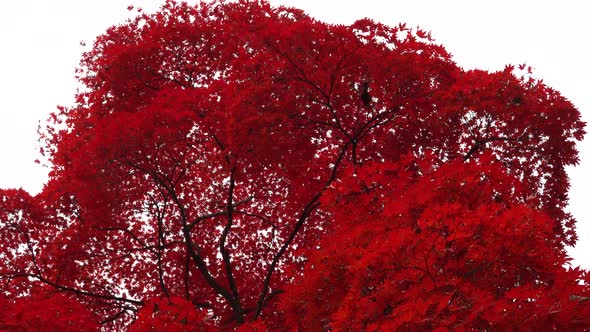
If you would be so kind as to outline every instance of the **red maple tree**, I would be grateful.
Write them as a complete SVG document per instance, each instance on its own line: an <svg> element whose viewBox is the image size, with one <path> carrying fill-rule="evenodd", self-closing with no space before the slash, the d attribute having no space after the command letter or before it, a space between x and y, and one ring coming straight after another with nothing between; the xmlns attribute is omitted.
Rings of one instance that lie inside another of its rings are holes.
<svg viewBox="0 0 590 332"><path fill-rule="evenodd" d="M566 212L568 181L564 168L578 162L575 144L584 134L578 111L566 98L532 77L523 65L494 72L460 69L445 50L424 31L383 25L364 18L349 26L322 23L293 8L272 7L262 0L189 4L168 1L157 14L145 14L107 30L83 56L77 77L83 85L75 105L55 112L41 138L51 173L43 192L33 197L22 190L0 190L0 330L89 330L174 331L232 329L243 330L579 330L590 329L590 279L585 271L569 267L564 247L576 243L573 217Z"/></svg>

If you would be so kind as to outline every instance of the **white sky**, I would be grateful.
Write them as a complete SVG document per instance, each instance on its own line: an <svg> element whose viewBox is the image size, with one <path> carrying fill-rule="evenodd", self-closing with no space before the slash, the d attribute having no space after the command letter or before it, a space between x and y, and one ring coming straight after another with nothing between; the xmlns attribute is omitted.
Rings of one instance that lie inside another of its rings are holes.
<svg viewBox="0 0 590 332"><path fill-rule="evenodd" d="M485 1L431 0L405 1L383 0L270 0L273 5L290 5L303 9L309 14L323 21L349 24L360 18L369 17L390 25L402 22L431 31L434 38L446 47L460 67L493 70L503 69L504 65L526 63L534 67L535 76L559 91L579 108L586 123L590 120L589 82L590 70L588 35L590 31L589 6L585 1L562 1L558 6L556 1ZM158 8L162 0L21 0L17 1L4 1L0 7L0 157L0 188L21 187L33 193L41 191L48 170L32 162L39 157L36 131L39 120L44 121L57 105L71 105L76 86L73 71L77 65L82 49L80 41L90 42L108 27L121 22L130 15L126 8L130 4L151 12ZM590 171L590 138L579 146L581 152L581 165L569 170L572 184L569 210L578 220L579 244L569 252L578 264L590 269L590 208L585 205L590 189L590 181L586 176Z"/></svg>

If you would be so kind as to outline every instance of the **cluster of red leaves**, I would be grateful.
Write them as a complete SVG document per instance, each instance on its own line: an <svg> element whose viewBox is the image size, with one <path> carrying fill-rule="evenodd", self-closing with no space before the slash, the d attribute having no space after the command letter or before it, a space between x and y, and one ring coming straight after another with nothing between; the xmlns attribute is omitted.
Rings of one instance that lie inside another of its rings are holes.
<svg viewBox="0 0 590 332"><path fill-rule="evenodd" d="M13 332L22 331L56 332L95 331L100 331L100 326L97 317L93 314L87 308L77 301L69 297L53 293L49 292L11 299L7 298L5 295L0 296L0 330Z"/></svg>
<svg viewBox="0 0 590 332"><path fill-rule="evenodd" d="M106 31L83 56L77 75L83 86L73 107L62 107L53 115L41 139L52 171L43 192L33 198L21 190L0 190L0 290L10 301L5 305L16 308L21 298L52 299L77 302L78 321L97 322L81 313L92 312L104 330L147 329L187 330L228 329L351 329L514 328L522 326L587 327L587 290L577 282L586 278L583 272L565 269L564 246L575 244L574 218L565 212L569 182L564 167L577 163L576 143L584 133L577 109L556 91L508 66L499 72L463 71L425 31L386 26L364 18L348 26L322 23L293 8L273 7L263 0L203 2L194 6L169 0L156 14L144 14Z"/></svg>
<svg viewBox="0 0 590 332"><path fill-rule="evenodd" d="M172 297L170 298L162 298L146 302L139 312L136 319L130 328L130 332L156 331L168 331L172 332L191 331L218 331L214 323L203 310L199 309L193 304L180 297ZM257 332L267 331L266 327L262 321L247 323L236 328L237 332Z"/></svg>
<svg viewBox="0 0 590 332"><path fill-rule="evenodd" d="M191 303L182 298L177 297L173 297L168 299L166 298L147 301L138 313L137 318L130 330L132 332L155 331L168 331L172 332L191 331L214 331L213 327L205 323L206 319L206 315L200 310L199 310Z"/></svg>
<svg viewBox="0 0 590 332"><path fill-rule="evenodd" d="M583 303L590 298L587 274L576 269L564 269L567 258L563 250L557 250L552 235L552 223L548 216L527 204L513 201L514 178L504 172L497 162L487 160L486 165L451 163L435 169L428 160L422 161L419 166L425 175L415 180L407 170L416 162L411 159L409 163L369 165L340 183L326 199L326 206L331 206L338 222L334 230L321 241L320 250L310 253L304 280L291 287L279 305L289 326L296 326L303 330L335 329L356 331L429 330L558 330L583 329L590 326L590 305Z"/></svg>

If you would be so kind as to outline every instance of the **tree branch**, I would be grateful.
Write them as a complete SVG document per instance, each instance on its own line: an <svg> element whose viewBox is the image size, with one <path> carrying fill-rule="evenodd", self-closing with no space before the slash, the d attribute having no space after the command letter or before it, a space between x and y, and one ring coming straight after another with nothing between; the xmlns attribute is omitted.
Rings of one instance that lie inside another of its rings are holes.
<svg viewBox="0 0 590 332"><path fill-rule="evenodd" d="M476 141L475 143L470 149L464 157L464 161L466 161L473 156L473 154L477 152L481 147L490 142L495 141L518 141L522 138L520 137L516 138L506 137L499 137L495 136Z"/></svg>
<svg viewBox="0 0 590 332"><path fill-rule="evenodd" d="M200 216L188 225L189 229L190 230L199 223L207 219L213 218L215 217L227 215L228 212L226 210L222 210L222 211L215 212ZM237 202L235 204L231 204L233 208L237 207L250 201L254 198L251 196L247 198Z"/></svg>
<svg viewBox="0 0 590 332"><path fill-rule="evenodd" d="M234 311L234 315L237 323L241 325L244 321L242 304L241 305L237 287L233 275L230 254L225 247L228 235L233 224L233 212L234 208L233 203L233 196L235 185L235 168L232 168L230 172L229 188L227 202L227 223L223 230L219 243L219 248L225 267L226 275L234 300L231 304Z"/></svg>
<svg viewBox="0 0 590 332"><path fill-rule="evenodd" d="M264 279L261 293L258 298L254 318L255 321L261 313L265 303L267 302L267 296L270 285L271 278L278 263L300 230L307 219L315 210L320 204L318 201L323 193L336 178L338 169L343 160L351 141L349 141L343 145L339 154L334 164L330 177L322 189L312 197L312 198L305 206L301 213L299 218L289 236L285 242L274 256L268 268Z"/></svg>
<svg viewBox="0 0 590 332"><path fill-rule="evenodd" d="M160 286L166 298L169 298L170 296L169 292L164 280L164 271L162 261L162 250L165 245L164 241L163 224L162 216L158 213L157 220L157 224L158 240L157 238L158 243L156 247L156 252L158 271L158 277Z"/></svg>
<svg viewBox="0 0 590 332"><path fill-rule="evenodd" d="M185 300L190 301L189 285L190 277L190 257L188 253L189 252L185 253L184 280L184 284Z"/></svg>
<svg viewBox="0 0 590 332"><path fill-rule="evenodd" d="M188 252L191 258L196 264L199 271L212 289L226 300L230 305L234 300L232 295L224 287L220 285L210 273L206 263L200 254L200 250L199 246L194 244L191 237L186 210L176 193L174 189L161 175L154 171L145 168L127 159L127 163L133 167L151 176L157 184L163 187L167 191L171 198L178 208L180 212L180 216L182 224L182 229L185 240L185 244Z"/></svg>
<svg viewBox="0 0 590 332"><path fill-rule="evenodd" d="M41 271L37 263L37 259L33 246L31 239L28 233L23 230L20 226L15 223L10 223L9 226L14 228L15 229L25 237L26 243L27 248L31 255L31 260L33 264L33 266L37 274L41 275Z"/></svg>
<svg viewBox="0 0 590 332"><path fill-rule="evenodd" d="M6 276L6 277L14 279L15 278L33 278L38 280L46 284L62 291L70 292L80 296L86 296L100 299L118 301L130 303L137 305L143 305L142 301L130 299L122 297L111 295L99 294L71 287L61 285L57 283L51 281L45 278L41 275L31 273L19 272L0 272L0 277Z"/></svg>

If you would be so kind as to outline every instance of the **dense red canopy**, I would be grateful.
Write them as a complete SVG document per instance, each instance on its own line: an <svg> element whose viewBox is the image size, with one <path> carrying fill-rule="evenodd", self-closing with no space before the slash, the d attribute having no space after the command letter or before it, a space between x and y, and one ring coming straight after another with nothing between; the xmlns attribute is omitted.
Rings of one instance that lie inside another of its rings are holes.
<svg viewBox="0 0 590 332"><path fill-rule="evenodd" d="M264 1L214 2L191 6L169 0L156 15L143 15L106 31L83 57L77 74L82 85L75 105L56 111L42 136L51 178L41 194L33 197L21 190L0 190L0 246L1 328L33 329L50 326L60 330L206 330L210 329L275 330L431 330L590 329L590 292L586 271L568 268L564 246L575 244L574 218L565 212L569 182L564 167L578 162L575 144L585 133L576 108L556 91L535 80L524 65L493 72L461 69L428 33L400 26L389 27L364 18L349 26L322 23L295 9L271 6Z"/></svg>

